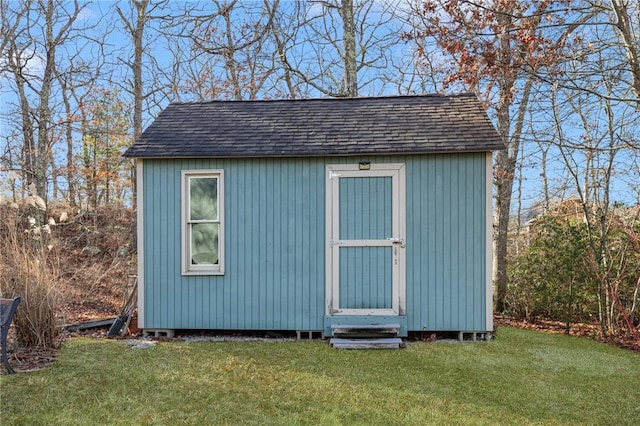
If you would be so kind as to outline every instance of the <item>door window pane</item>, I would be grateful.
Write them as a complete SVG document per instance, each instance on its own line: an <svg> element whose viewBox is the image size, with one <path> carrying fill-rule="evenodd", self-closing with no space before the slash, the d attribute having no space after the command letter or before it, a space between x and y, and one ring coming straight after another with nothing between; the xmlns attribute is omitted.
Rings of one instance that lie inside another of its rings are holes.
<svg viewBox="0 0 640 426"><path fill-rule="evenodd" d="M391 200L392 188L392 177L387 177L350 177L346 178L340 178L339 185L340 220L339 225L339 238L347 240L383 239L392 237L392 204Z"/></svg>

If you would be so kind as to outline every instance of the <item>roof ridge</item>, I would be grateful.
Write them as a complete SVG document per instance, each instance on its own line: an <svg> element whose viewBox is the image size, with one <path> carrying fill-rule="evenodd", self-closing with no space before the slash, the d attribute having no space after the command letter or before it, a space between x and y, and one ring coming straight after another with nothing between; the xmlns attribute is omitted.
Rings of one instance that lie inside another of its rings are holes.
<svg viewBox="0 0 640 426"><path fill-rule="evenodd" d="M293 103L298 102L322 102L326 101L330 102L337 101L359 101L372 100L395 99L441 98L452 98L469 97L478 98L473 92L459 92L450 94L435 93L417 94L406 94L371 96L347 97L323 97L313 98L275 99L255 99L239 100L217 99L202 101L191 101L171 102L170 105L196 105L200 104L233 103L284 103L289 102Z"/></svg>

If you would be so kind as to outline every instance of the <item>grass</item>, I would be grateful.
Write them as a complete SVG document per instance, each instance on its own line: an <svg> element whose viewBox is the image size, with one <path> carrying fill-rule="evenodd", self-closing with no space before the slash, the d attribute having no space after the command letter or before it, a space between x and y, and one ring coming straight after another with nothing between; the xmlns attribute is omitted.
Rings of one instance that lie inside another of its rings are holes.
<svg viewBox="0 0 640 426"><path fill-rule="evenodd" d="M343 351L331 349L326 342L164 342L146 349L130 349L125 342L79 338L65 344L55 365L48 370L0 377L0 421L4 425L63 424L67 425L102 424L373 424L636 424L640 416L640 355L583 338L553 335L505 327L499 329L496 341L489 343L413 343L401 351Z"/></svg>

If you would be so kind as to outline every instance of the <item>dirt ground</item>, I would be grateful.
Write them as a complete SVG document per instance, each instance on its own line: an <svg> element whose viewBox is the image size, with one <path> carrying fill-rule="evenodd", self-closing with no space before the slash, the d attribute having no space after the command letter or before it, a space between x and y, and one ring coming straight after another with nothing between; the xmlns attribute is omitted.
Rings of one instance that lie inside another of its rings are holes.
<svg viewBox="0 0 640 426"><path fill-rule="evenodd" d="M640 341L625 330L621 330L615 335L604 337L600 335L600 326L597 324L589 324L580 323L576 324L572 324L570 328L570 335L594 339L609 344L640 353ZM495 320L496 326L504 325L550 333L559 334L566 334L566 328L564 324L556 321L540 320L536 321L536 323L532 323L503 316L496 315ZM636 335L640 336L640 327L636 327Z"/></svg>

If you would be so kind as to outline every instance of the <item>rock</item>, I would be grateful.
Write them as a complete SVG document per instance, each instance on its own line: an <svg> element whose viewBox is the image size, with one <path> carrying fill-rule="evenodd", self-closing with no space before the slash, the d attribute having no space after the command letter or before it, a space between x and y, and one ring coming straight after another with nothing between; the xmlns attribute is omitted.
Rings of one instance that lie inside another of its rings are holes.
<svg viewBox="0 0 640 426"><path fill-rule="evenodd" d="M100 253L101 253L101 249L95 246L86 246L82 249L82 253L87 253L92 255L96 255Z"/></svg>

